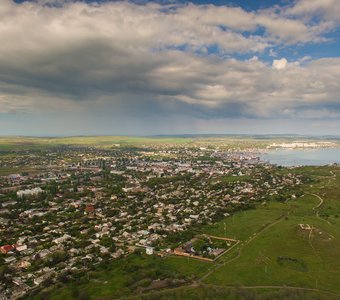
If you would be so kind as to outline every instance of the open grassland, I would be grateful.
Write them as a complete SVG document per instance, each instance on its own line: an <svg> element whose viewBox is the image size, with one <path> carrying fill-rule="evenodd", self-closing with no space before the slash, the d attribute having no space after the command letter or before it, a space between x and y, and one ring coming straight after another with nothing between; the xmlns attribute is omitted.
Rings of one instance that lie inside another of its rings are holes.
<svg viewBox="0 0 340 300"><path fill-rule="evenodd" d="M79 136L75 137L57 137L53 138L35 137L0 137L0 151L21 150L34 150L51 148L61 146L88 146L106 148L120 146L132 146L158 144L179 144L190 143L192 139L171 137L167 138L140 137L118 136Z"/></svg>
<svg viewBox="0 0 340 300"><path fill-rule="evenodd" d="M191 300L240 300L244 299L255 300L300 300L304 299L313 300L335 300L339 299L337 295L325 292L321 294L318 290L306 289L295 289L287 287L275 287L277 288L269 287L258 288L248 287L232 287L202 284L197 285L193 285L186 287L182 287L171 289L166 289L151 293L146 294L142 296L130 296L121 299L126 299L157 300L176 300L180 299Z"/></svg>
<svg viewBox="0 0 340 300"><path fill-rule="evenodd" d="M198 261L194 261L177 257L170 257L163 259L159 257L153 256L131 254L123 260L117 260L102 266L95 271L88 272L76 282L46 290L41 294L27 298L30 299L41 299L45 296L52 300L78 299L83 294L89 295L93 299L114 299L124 295L131 295L132 290L148 286L153 279L164 278L174 278L179 281L183 278L193 276L202 276L207 269L209 263Z"/></svg>
<svg viewBox="0 0 340 300"><path fill-rule="evenodd" d="M340 212L340 174L338 169L320 168L309 168L312 174L316 173L320 182L305 188L305 195L299 199L282 203L272 202L259 206L256 210L238 213L222 222L206 229L210 233L221 235L225 234L240 239L244 241L233 251L221 258L220 262L221 266L204 278L203 282L211 284L242 286L291 286L323 289L340 293L340 260L338 252L340 248L340 226L338 217ZM297 224L308 224L314 228L313 232L301 230ZM292 258L289 263L279 264L279 257ZM316 195L320 195L324 201L320 206L320 200ZM330 171L339 176L334 177Z"/></svg>
<svg viewBox="0 0 340 300"><path fill-rule="evenodd" d="M340 248L340 226L339 222L340 208L340 172L338 168L320 167L314 168L310 167L297 170L317 176L320 182L305 188L305 195L300 199L283 203L272 202L259 207L255 210L242 213L238 213L224 221L209 228L208 232L220 235L224 234L241 239L244 241L233 251L221 258L219 266L215 267L215 271L208 273L203 279L203 283L225 286L285 286L311 288L330 291L340 294L340 260L338 252ZM312 232L301 230L297 224L308 224L314 228ZM286 258L286 263L280 263L280 257ZM321 201L318 194L324 202L320 205Z"/></svg>
<svg viewBox="0 0 340 300"><path fill-rule="evenodd" d="M140 147L154 145L174 145L178 146L183 145L192 145L206 147L211 147L211 145L218 145L225 148L243 149L252 148L264 148L276 140L263 140L250 137L242 138L229 136L221 137L180 136L151 136L147 137L125 136L86 136L64 137L36 137L0 136L0 152L27 150L38 150L64 146L86 146L103 148L120 147Z"/></svg>
<svg viewBox="0 0 340 300"><path fill-rule="evenodd" d="M4 168L0 167L0 176L6 176L11 174L20 173L25 173L23 172L32 173L39 172L39 170L38 169L30 168L11 168Z"/></svg>
<svg viewBox="0 0 340 300"><path fill-rule="evenodd" d="M61 284L57 287L45 292L49 299L79 299L79 293L84 291L90 299L256 299L340 299L340 253L340 167L303 167L293 171L313 176L314 184L303 186L304 195L297 199L284 202L269 201L258 205L256 209L238 212L216 224L201 228L199 232L224 237L229 237L242 240L237 246L213 263L209 263L187 258L170 256L165 258L133 254L123 260L113 261L104 268L91 272L83 277L76 283ZM151 290L141 295L137 293L136 285L145 286L154 278L191 278L188 284ZM298 224L308 224L313 230L302 230ZM29 299L42 299L40 294Z"/></svg>
<svg viewBox="0 0 340 300"><path fill-rule="evenodd" d="M0 136L0 154L2 152L28 150L43 150L57 147L82 146L103 148L130 147L147 147L160 145L185 146L193 145L207 148L218 145L220 148L229 149L250 149L248 148L264 149L270 144L275 143L290 142L297 139L287 138L265 138L265 136L261 138L254 136L217 136L182 135L178 136L92 136L56 137ZM335 143L340 145L336 139Z"/></svg>

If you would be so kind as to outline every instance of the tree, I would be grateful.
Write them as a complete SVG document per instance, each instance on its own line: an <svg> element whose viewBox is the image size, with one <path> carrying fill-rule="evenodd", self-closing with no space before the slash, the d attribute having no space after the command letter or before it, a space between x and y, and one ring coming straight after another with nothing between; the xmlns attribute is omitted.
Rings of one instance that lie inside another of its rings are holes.
<svg viewBox="0 0 340 300"><path fill-rule="evenodd" d="M10 271L7 265L2 265L4 266L0 266L0 281L3 281L5 279L5 275Z"/></svg>
<svg viewBox="0 0 340 300"><path fill-rule="evenodd" d="M81 291L80 291L78 296L78 300L88 300L89 298L89 296L87 292L83 290Z"/></svg>

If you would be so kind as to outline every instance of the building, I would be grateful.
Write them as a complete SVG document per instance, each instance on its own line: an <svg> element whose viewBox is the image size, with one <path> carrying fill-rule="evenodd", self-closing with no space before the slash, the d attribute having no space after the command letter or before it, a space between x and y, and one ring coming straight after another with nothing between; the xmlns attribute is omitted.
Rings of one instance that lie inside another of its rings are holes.
<svg viewBox="0 0 340 300"><path fill-rule="evenodd" d="M146 254L149 255L153 255L153 248L151 247L146 247Z"/></svg>
<svg viewBox="0 0 340 300"><path fill-rule="evenodd" d="M15 248L14 246L10 245L5 245L0 247L0 251L2 254L6 254L14 250Z"/></svg>
<svg viewBox="0 0 340 300"><path fill-rule="evenodd" d="M88 204L85 209L85 214L86 214L90 217L94 217L95 215L95 208L92 204Z"/></svg>
<svg viewBox="0 0 340 300"><path fill-rule="evenodd" d="M17 196L19 199L23 199L25 197L35 197L44 192L43 191L40 187L37 187L37 188L22 190L17 191Z"/></svg>

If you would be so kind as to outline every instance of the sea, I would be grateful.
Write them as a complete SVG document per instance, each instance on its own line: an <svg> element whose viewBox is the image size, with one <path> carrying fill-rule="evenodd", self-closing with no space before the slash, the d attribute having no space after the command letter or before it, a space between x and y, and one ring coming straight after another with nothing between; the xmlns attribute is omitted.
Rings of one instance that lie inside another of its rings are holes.
<svg viewBox="0 0 340 300"><path fill-rule="evenodd" d="M316 148L314 149L281 149L269 150L265 153L260 154L260 159L276 165L283 166L305 166L309 165L314 166L330 165L329 164L340 163L340 148Z"/></svg>

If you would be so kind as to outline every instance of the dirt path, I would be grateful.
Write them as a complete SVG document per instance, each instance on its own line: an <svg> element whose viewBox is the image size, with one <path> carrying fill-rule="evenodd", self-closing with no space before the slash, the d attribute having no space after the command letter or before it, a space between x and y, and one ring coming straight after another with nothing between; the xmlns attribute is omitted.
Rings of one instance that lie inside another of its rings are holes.
<svg viewBox="0 0 340 300"><path fill-rule="evenodd" d="M311 247L314 253L317 258L321 258L320 257L317 252L315 248L312 243L313 230L314 228L312 227L309 233L308 239L310 247Z"/></svg>
<svg viewBox="0 0 340 300"><path fill-rule="evenodd" d="M321 201L316 206L312 208L318 218L326 222L327 222L328 225L332 225L329 221L319 216L319 209L323 204L324 206L325 201L322 197L314 193L308 193L311 195L318 198Z"/></svg>
<svg viewBox="0 0 340 300"><path fill-rule="evenodd" d="M322 198L318 195L314 193L312 193L310 194L316 197L320 200L319 204L317 206L313 207L313 210L316 211L317 214L318 216L318 210L317 212L316 210L321 207L324 203L324 199Z"/></svg>

